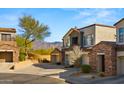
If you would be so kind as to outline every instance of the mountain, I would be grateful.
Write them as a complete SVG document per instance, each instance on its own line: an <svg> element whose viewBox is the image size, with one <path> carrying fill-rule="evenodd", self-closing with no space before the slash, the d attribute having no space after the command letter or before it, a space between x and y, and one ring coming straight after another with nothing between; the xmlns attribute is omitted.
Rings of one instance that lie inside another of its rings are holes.
<svg viewBox="0 0 124 93"><path fill-rule="evenodd" d="M55 48L57 48L61 49L62 45L62 42L48 42L42 41L36 40L38 41L34 41L33 44L33 48L34 50L41 49Z"/></svg>

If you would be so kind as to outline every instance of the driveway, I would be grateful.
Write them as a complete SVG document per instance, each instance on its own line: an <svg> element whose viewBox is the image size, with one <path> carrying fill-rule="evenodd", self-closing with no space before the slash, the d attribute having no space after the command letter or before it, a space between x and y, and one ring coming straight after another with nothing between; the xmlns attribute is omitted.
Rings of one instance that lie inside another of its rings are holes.
<svg viewBox="0 0 124 93"><path fill-rule="evenodd" d="M64 84L66 83L62 80L55 78L44 76L37 75L23 74L8 73L0 73L0 84Z"/></svg>
<svg viewBox="0 0 124 93"><path fill-rule="evenodd" d="M12 70L6 69L8 68L8 64L1 64L0 67L1 68L0 71L0 83L3 83L1 82L5 83L9 82L10 83L32 83L47 84L45 83L52 84L50 83L54 84L58 84L58 83L62 84L64 83L65 85L65 80L59 77L59 73L66 71L64 68L64 66L60 66L48 63L43 63L41 64L29 64L23 67L23 68Z"/></svg>

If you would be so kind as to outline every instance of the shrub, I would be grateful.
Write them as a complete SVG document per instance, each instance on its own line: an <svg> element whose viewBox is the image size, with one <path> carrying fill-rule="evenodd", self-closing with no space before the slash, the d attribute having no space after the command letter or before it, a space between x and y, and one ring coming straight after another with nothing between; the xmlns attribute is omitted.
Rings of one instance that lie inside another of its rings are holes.
<svg viewBox="0 0 124 93"><path fill-rule="evenodd" d="M90 73L91 71L91 66L89 65L85 64L81 66L81 71L84 73Z"/></svg>
<svg viewBox="0 0 124 93"><path fill-rule="evenodd" d="M24 61L25 59L25 55L26 57L25 53L21 53L20 51L19 56L19 61Z"/></svg>

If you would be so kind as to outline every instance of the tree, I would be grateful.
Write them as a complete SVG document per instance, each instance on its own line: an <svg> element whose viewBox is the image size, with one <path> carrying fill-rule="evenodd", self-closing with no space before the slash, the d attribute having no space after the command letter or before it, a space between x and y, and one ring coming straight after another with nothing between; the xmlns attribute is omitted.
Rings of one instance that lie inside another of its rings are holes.
<svg viewBox="0 0 124 93"><path fill-rule="evenodd" d="M82 55L82 51L79 46L73 46L71 51L70 51L68 56L69 56L68 60L69 58L69 65L76 65L76 66L80 65L80 60Z"/></svg>
<svg viewBox="0 0 124 93"><path fill-rule="evenodd" d="M16 37L16 42L19 48L19 60L21 61L25 60L25 47L24 46L25 40L22 36L18 35ZM31 50L32 46L32 43L31 43L27 45L28 49L27 47L28 51ZM28 41L29 43L29 40Z"/></svg>
<svg viewBox="0 0 124 93"><path fill-rule="evenodd" d="M19 19L19 27L22 29L20 31L22 32L22 36L24 39L24 45L26 56L26 60L28 56L28 53L27 48L29 44L36 40L42 40L46 37L50 35L50 32L48 32L48 28L49 30L48 26L41 23L37 20L31 16L27 16L25 15L20 18Z"/></svg>

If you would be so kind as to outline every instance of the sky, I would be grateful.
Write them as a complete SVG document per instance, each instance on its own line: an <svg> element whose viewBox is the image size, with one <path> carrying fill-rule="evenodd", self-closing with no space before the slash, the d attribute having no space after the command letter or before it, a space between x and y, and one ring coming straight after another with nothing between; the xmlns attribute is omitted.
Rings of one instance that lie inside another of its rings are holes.
<svg viewBox="0 0 124 93"><path fill-rule="evenodd" d="M109 25L112 25L122 18L124 17L124 8L0 8L0 27L15 28L16 28L17 32L17 34L20 34L20 29L18 25L19 21L19 18L23 16L24 14L28 15L32 15L35 19L39 20L39 22L49 26L49 32L51 32L51 34L49 37L45 38L45 41L49 42L62 41L62 37L70 30L68 29L75 27L75 26L79 28L82 27L92 24L97 23Z"/></svg>

